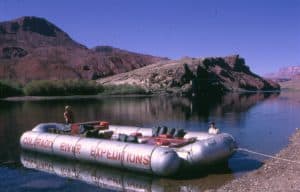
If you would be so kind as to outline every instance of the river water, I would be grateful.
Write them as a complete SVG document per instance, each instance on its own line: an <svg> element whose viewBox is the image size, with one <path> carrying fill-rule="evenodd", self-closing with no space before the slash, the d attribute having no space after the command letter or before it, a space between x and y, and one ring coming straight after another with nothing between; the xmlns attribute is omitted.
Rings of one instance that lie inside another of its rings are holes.
<svg viewBox="0 0 300 192"><path fill-rule="evenodd" d="M108 97L61 99L50 100L0 101L0 187L1 191L114 191L200 191L208 189L215 189L228 182L252 170L259 168L265 159L259 156L242 152L238 152L230 158L227 165L218 166L208 170L183 175L173 178L163 178L100 166L35 154L21 152L19 145L19 138L23 132L42 122L63 122L63 111L65 105L72 105L76 121L106 120L113 124L128 125L146 127L152 127L158 125L165 125L169 127L178 127L194 131L207 131L208 121L214 121L221 131L230 133L235 137L240 147L268 154L274 154L287 145L289 136L294 132L296 127L300 127L300 93L294 92L283 92L279 93L233 94L226 95L221 98L206 97L190 99L184 98L160 96L152 97Z"/></svg>

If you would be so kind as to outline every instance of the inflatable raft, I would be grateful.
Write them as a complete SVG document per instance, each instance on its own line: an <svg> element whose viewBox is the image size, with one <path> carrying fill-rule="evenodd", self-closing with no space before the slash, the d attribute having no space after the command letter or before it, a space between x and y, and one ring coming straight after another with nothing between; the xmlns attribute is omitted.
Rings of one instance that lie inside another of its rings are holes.
<svg viewBox="0 0 300 192"><path fill-rule="evenodd" d="M235 152L236 144L235 140L230 134L224 133L214 135L202 132L185 132L182 130L169 129L165 127L159 127L154 129L129 126L110 125L99 121L94 122L80 123L69 125L54 123L47 123L39 124L30 131L23 133L20 139L20 144L23 149L82 161L86 161L114 167L164 176L170 176L181 170L191 169L207 165L226 160Z"/></svg>

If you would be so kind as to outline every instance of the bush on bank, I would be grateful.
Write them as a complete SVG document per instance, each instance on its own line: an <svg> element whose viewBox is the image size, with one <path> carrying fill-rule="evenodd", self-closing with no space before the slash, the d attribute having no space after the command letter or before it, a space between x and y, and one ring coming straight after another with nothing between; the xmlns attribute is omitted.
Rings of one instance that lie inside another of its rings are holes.
<svg viewBox="0 0 300 192"><path fill-rule="evenodd" d="M35 80L30 82L26 84L22 87L21 85L14 82L4 80L0 80L0 98L25 95L30 96L59 96L82 95L95 95L101 93L108 95L118 95L141 94L146 94L150 93L143 88L139 86L126 84L120 85L106 85L104 86L99 84L94 81L82 80Z"/></svg>
<svg viewBox="0 0 300 192"><path fill-rule="evenodd" d="M0 98L8 97L13 96L18 96L23 95L23 92L21 86L19 84L11 82L12 81L4 80L0 80Z"/></svg>
<svg viewBox="0 0 300 192"><path fill-rule="evenodd" d="M25 94L31 96L60 96L79 95L94 95L99 93L103 91L103 86L98 84L94 81L82 80L39 80L37 81L33 81L25 85L24 90Z"/></svg>
<svg viewBox="0 0 300 192"><path fill-rule="evenodd" d="M116 95L120 95L137 94L148 94L148 93L145 89L141 87L136 85L123 84L121 85L106 85L104 86L104 90L103 94Z"/></svg>

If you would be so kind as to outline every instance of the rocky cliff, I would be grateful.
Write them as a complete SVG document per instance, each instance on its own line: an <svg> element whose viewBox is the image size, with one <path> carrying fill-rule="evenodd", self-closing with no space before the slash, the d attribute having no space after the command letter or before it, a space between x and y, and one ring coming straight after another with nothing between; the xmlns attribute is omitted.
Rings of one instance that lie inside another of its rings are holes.
<svg viewBox="0 0 300 192"><path fill-rule="evenodd" d="M166 58L157 57L135 53L107 46L100 46L90 49L74 41L69 35L53 24L42 18L34 17L23 17L14 20L0 23L0 79L10 79L25 82L37 79L80 79L96 79L101 77L128 71L162 60L166 60Z"/></svg>
<svg viewBox="0 0 300 192"><path fill-rule="evenodd" d="M98 83L109 84L132 84L141 86L152 92L163 92L183 94L203 94L211 92L216 93L222 93L230 91L256 91L279 90L280 86L276 83L265 79L253 73L245 63L245 60L237 55L225 57L195 58L184 58L180 60L172 61L165 61L150 65L125 73L120 74L105 78L98 79Z"/></svg>

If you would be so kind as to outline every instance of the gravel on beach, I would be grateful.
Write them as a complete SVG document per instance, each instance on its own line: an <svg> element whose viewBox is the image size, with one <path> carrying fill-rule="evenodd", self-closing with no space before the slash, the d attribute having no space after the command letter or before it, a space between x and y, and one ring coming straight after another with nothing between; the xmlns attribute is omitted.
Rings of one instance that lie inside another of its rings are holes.
<svg viewBox="0 0 300 192"><path fill-rule="evenodd" d="M273 158L268 159L263 166L258 169L243 176L226 184L220 188L215 191L221 192L228 191L236 192L234 191L245 192L253 191L258 192L262 191L265 192L272 192L279 191L281 192L300 191L300 131L298 128L295 133L291 138L288 146L280 151L275 157L287 159L295 162L286 161Z"/></svg>

